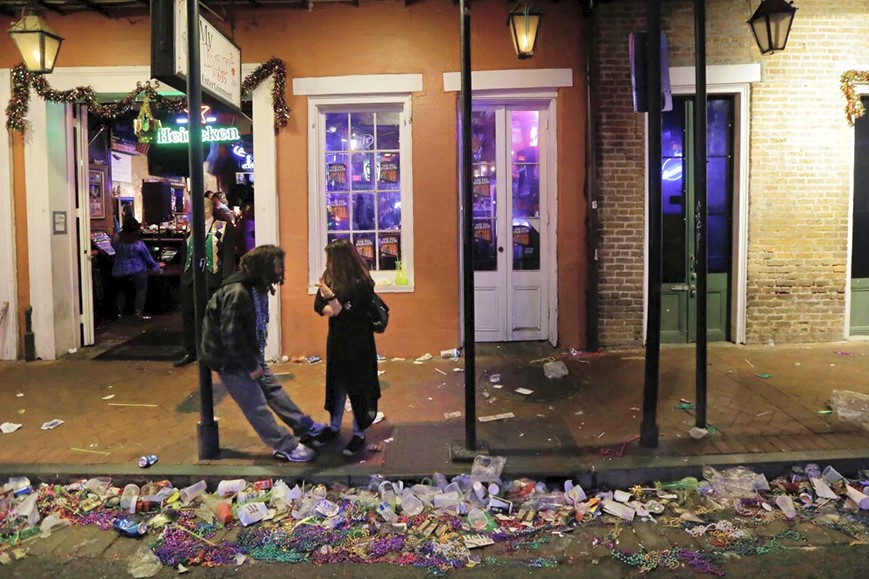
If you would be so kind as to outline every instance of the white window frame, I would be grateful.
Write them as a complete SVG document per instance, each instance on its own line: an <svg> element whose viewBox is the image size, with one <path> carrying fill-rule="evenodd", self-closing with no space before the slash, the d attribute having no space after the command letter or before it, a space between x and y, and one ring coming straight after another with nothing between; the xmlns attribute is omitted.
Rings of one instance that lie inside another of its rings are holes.
<svg viewBox="0 0 869 579"><path fill-rule="evenodd" d="M315 294L317 283L325 267L325 256L324 249L328 238L325 189L325 169L322 165L325 155L324 129L325 115L331 112L349 112L376 109L383 106L400 107L399 116L399 151L401 162L401 260L405 267L408 280L407 285L395 285L395 271L387 270L371 271L381 293L405 293L414 291L413 177L412 160L412 90L421 90L421 75L384 75L403 77L404 82L392 82L389 87L396 89L394 93L374 93L364 94L365 86L377 86L382 92L384 84L370 77L353 77L357 83L326 82L322 79L297 79L294 83L294 94L308 94L308 112L309 240L309 294ZM332 90L342 90L342 94L317 94Z"/></svg>

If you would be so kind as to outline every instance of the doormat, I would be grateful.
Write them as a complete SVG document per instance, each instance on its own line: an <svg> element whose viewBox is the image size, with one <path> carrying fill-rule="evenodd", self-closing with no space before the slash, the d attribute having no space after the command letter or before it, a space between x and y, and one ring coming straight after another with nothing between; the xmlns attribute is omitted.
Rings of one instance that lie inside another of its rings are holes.
<svg viewBox="0 0 869 579"><path fill-rule="evenodd" d="M92 359L97 360L125 360L148 361L173 361L183 355L182 346L183 339L181 331L167 330L149 330L105 351Z"/></svg>

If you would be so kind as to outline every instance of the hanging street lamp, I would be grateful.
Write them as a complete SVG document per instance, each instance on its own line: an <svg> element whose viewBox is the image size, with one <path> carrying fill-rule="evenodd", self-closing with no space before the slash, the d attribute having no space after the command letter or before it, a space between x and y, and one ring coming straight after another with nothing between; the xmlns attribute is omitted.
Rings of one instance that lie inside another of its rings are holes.
<svg viewBox="0 0 869 579"><path fill-rule="evenodd" d="M24 59L25 66L29 72L43 74L52 72L63 40L40 14L32 8L28 7L23 9L21 18L10 27L9 34Z"/></svg>
<svg viewBox="0 0 869 579"><path fill-rule="evenodd" d="M790 3L783 0L763 0L757 9L748 21L750 28L762 55L784 50L794 18L797 9Z"/></svg>
<svg viewBox="0 0 869 579"><path fill-rule="evenodd" d="M514 47L517 57L521 60L527 59L533 57L540 20L543 13L527 4L526 4L521 8L515 9L509 13L507 23L510 29Z"/></svg>

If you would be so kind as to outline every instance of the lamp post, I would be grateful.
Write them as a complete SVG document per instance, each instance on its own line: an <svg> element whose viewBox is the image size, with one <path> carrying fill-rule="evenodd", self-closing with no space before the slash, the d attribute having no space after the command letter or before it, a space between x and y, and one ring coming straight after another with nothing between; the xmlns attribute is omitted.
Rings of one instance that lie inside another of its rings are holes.
<svg viewBox="0 0 869 579"><path fill-rule="evenodd" d="M784 50L797 8L784 0L763 0L747 23L750 27L762 55Z"/></svg>
<svg viewBox="0 0 869 579"><path fill-rule="evenodd" d="M514 10L508 14L507 23L510 29L514 47L517 57L521 60L527 59L533 57L535 48L539 24L543 13L527 4L521 8Z"/></svg>
<svg viewBox="0 0 869 579"><path fill-rule="evenodd" d="M43 74L52 72L63 40L39 13L29 7L23 9L21 18L11 26L8 32L23 58L26 69L30 72Z"/></svg>

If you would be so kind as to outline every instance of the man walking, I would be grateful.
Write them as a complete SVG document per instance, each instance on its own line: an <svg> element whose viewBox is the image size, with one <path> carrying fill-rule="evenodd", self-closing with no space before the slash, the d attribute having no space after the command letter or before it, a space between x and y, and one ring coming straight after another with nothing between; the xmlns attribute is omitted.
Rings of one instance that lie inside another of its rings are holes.
<svg viewBox="0 0 869 579"><path fill-rule="evenodd" d="M275 457L292 462L306 462L314 458L314 451L299 440L312 441L326 428L324 424L314 422L311 417L303 413L289 397L266 364L264 352L266 343L268 318L268 298L284 280L284 250L272 244L257 247L242 258L239 271L227 278L208 302L203 323L201 350L204 363L219 373L221 381L262 440L271 447ZM293 435L277 423L271 410L292 429Z"/></svg>

